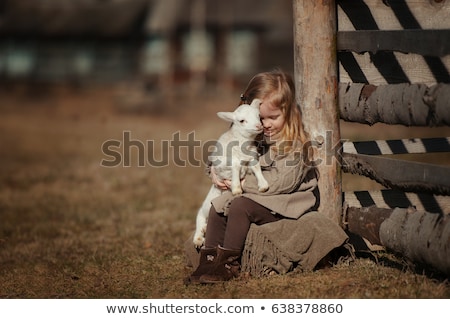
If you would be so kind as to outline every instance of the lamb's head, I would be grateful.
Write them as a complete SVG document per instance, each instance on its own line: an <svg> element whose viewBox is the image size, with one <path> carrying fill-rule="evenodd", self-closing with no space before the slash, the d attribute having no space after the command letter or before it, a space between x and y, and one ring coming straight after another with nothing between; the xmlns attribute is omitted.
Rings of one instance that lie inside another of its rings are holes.
<svg viewBox="0 0 450 319"><path fill-rule="evenodd" d="M254 99L251 104L243 104L238 107L234 112L218 112L217 115L222 119L227 121L232 122L232 126L233 130L241 135L246 138L254 138L263 131L263 127L260 118L259 107L262 101L258 99Z"/></svg>

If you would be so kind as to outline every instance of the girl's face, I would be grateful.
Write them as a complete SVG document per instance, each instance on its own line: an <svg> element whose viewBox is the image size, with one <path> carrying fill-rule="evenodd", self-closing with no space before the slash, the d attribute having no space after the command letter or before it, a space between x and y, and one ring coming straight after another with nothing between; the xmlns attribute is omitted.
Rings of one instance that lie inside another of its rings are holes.
<svg viewBox="0 0 450 319"><path fill-rule="evenodd" d="M272 140L276 141L285 123L285 118L280 108L279 108L269 101L271 100L264 100L260 105L260 118L263 125L264 131L264 135Z"/></svg>

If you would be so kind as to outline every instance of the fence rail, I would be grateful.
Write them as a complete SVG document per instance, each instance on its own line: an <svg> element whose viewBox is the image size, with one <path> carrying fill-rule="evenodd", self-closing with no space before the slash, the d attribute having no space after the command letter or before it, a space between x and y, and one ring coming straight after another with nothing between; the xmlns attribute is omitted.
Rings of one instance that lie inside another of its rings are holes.
<svg viewBox="0 0 450 319"><path fill-rule="evenodd" d="M372 125L378 122L389 124L400 124L408 126L450 126L450 84L437 84L430 87L424 84L410 84L406 83L387 85L374 86L361 83L341 83L339 86L339 106L341 119L346 121L355 122Z"/></svg>
<svg viewBox="0 0 450 319"><path fill-rule="evenodd" d="M382 51L396 51L404 53L413 53L425 56L434 56L443 57L450 54L450 30L445 29L441 30L432 29L434 30L373 30L341 31L337 33L337 47L338 51L351 51L359 54L367 52L376 53Z"/></svg>
<svg viewBox="0 0 450 319"><path fill-rule="evenodd" d="M342 168L344 172L366 176L376 181L380 184L388 188L398 189L409 192L423 192L444 195L450 195L450 167L446 166L415 162L360 154L349 154L343 153L343 164Z"/></svg>

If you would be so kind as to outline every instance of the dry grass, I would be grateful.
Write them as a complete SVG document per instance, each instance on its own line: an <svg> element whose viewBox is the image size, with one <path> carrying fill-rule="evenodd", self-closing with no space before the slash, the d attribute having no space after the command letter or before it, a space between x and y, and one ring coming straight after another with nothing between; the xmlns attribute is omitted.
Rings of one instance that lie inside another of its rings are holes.
<svg viewBox="0 0 450 319"><path fill-rule="evenodd" d="M203 167L179 167L173 164L160 168L149 167L138 168L135 156L132 167L103 168L99 165L104 156L101 151L101 144L108 139L122 139L122 131L130 131L133 140L171 140L173 133L179 131L181 138L187 138L188 133L194 131L198 140L213 139L227 126L213 115L218 110L228 109L236 102L227 95L219 98L206 97L199 103L188 98L180 99L182 112L176 116L172 114L153 115L117 112L118 97L111 89L105 90L74 91L59 89L39 97L21 92L0 92L0 150L0 298L450 298L450 286L446 280L437 277L427 270L423 273L416 271L402 259L389 254L378 254L377 259L361 256L353 264L307 273L292 273L288 275L263 278L245 278L213 286L183 286L183 279L191 270L185 267L183 244L193 230L196 211L209 186L209 181L203 174ZM354 136L359 133L359 129L349 128L348 134ZM363 182L357 182L357 187L368 186ZM344 187L353 187L350 179ZM371 137L366 129L364 136Z"/></svg>

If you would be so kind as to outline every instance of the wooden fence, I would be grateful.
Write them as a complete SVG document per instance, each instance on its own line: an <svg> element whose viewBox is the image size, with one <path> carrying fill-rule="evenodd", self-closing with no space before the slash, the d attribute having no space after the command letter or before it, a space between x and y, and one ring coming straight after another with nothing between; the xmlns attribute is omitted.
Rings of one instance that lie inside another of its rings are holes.
<svg viewBox="0 0 450 319"><path fill-rule="evenodd" d="M380 0L337 0L333 9L325 6L322 10L337 11L336 49L338 74L337 105L339 119L370 125L377 123L398 124L410 127L424 126L433 127L450 125L450 1ZM342 225L348 231L361 237L370 244L375 244L402 254L419 264L426 264L450 276L450 166L413 162L383 156L392 154L450 152L450 137L426 138L419 137L412 139L401 139L381 141L344 142L337 156L342 160L341 171L349 173L363 175L380 183L386 189L348 192L342 193L342 208L339 204L333 219L338 215L342 216ZM321 191L321 202L333 200L339 186L330 191ZM340 179L340 172L322 169L321 174L325 173L327 181ZM296 65L303 65L311 52L299 52L296 57ZM321 26L315 25L298 30L297 37L305 37L299 34ZM294 25L300 21L295 8L299 1L294 1ZM333 130L334 124L321 121L319 125L329 126L325 129ZM322 79L330 75L318 71ZM298 48L300 42L296 37L294 47ZM305 72L301 74L296 69L296 76L305 76ZM334 63L332 58L323 64ZM317 51L329 49L320 46ZM322 9L317 5L314 12ZM307 116L305 122L312 120Z"/></svg>

